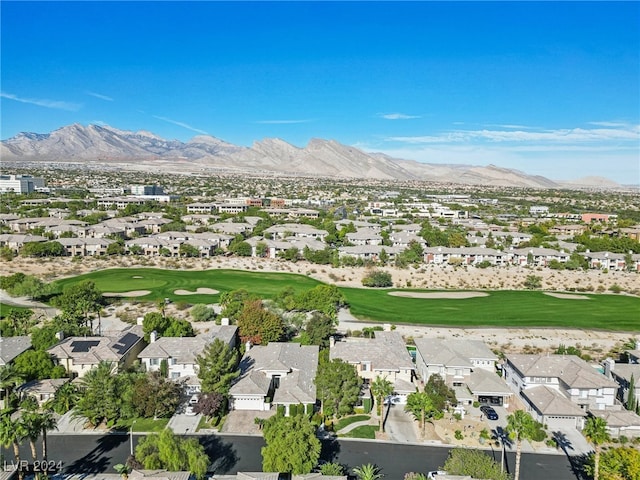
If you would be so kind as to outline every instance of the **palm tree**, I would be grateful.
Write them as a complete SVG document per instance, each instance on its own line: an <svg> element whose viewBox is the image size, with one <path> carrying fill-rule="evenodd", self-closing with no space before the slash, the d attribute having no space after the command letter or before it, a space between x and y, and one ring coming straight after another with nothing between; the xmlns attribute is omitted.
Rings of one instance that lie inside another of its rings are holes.
<svg viewBox="0 0 640 480"><path fill-rule="evenodd" d="M13 448L16 464L20 465L20 444L26 435L24 427L19 420L12 420L10 414L6 413L0 416L0 444L1 444L8 449L11 445ZM24 472L20 468L18 474L20 480L24 479Z"/></svg>
<svg viewBox="0 0 640 480"><path fill-rule="evenodd" d="M354 468L353 472L359 480L376 480L381 478L385 475L380 474L377 466L372 464L366 464Z"/></svg>
<svg viewBox="0 0 640 480"><path fill-rule="evenodd" d="M383 402L384 398L394 393L394 386L390 381L383 377L377 376L375 380L371 383L370 388L372 394L376 400L379 415L380 431L384 433L384 413Z"/></svg>
<svg viewBox="0 0 640 480"><path fill-rule="evenodd" d="M607 430L607 422L603 418L590 416L586 421L583 433L587 440L593 444L595 452L594 459L594 480L598 480L599 476L600 446L610 439Z"/></svg>
<svg viewBox="0 0 640 480"><path fill-rule="evenodd" d="M68 382L58 388L53 398L48 405L53 408L54 411L59 414L63 414L67 412L76 405L80 397L78 389L75 384Z"/></svg>
<svg viewBox="0 0 640 480"><path fill-rule="evenodd" d="M412 413L416 419L420 420L422 434L424 435L424 431L425 429L427 416L431 416L435 409L431 398L426 392L415 392L408 395L407 399L407 403L405 407L405 411Z"/></svg>
<svg viewBox="0 0 640 480"><path fill-rule="evenodd" d="M0 386L4 393L4 398L2 406L4 408L8 408L8 401L12 391L13 387L22 383L23 379L22 375L18 372L13 364L8 364L0 367Z"/></svg>
<svg viewBox="0 0 640 480"><path fill-rule="evenodd" d="M58 421L54 414L51 410L44 410L40 415L40 424L42 431L42 449L43 459L45 463L47 460L47 431L52 430L57 430Z"/></svg>
<svg viewBox="0 0 640 480"><path fill-rule="evenodd" d="M522 444L522 440L530 440L536 432L536 423L529 413L523 410L519 410L507 417L507 432L509 437L516 440L516 454L515 465L514 480L519 480L520 467Z"/></svg>
<svg viewBox="0 0 640 480"><path fill-rule="evenodd" d="M40 424L40 420L39 416L37 412L23 412L22 417L21 415L20 420L25 430L26 437L28 438L32 456L35 462L38 458L36 444L41 432Z"/></svg>

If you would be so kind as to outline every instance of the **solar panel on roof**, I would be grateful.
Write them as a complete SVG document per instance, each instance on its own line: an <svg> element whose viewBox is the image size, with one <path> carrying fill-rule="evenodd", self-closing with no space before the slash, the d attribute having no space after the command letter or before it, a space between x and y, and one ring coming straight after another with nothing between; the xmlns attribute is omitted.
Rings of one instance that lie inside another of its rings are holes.
<svg viewBox="0 0 640 480"><path fill-rule="evenodd" d="M72 346L72 353L84 353L89 352L90 349L99 345L100 342L97 340L76 340L70 343L71 348Z"/></svg>
<svg viewBox="0 0 640 480"><path fill-rule="evenodd" d="M119 354L122 355L128 351L140 338L138 335L131 333L127 333L120 339L118 343L114 344L112 348Z"/></svg>

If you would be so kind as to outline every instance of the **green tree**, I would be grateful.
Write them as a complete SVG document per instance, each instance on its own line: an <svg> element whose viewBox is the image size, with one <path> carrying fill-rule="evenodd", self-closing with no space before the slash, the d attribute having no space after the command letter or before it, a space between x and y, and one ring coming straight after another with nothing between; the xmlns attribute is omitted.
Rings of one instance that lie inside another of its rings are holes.
<svg viewBox="0 0 640 480"><path fill-rule="evenodd" d="M77 387L74 383L68 382L58 388L49 406L57 413L61 415L69 411L76 405L80 398L80 393Z"/></svg>
<svg viewBox="0 0 640 480"><path fill-rule="evenodd" d="M57 430L58 421L56 417L54 416L52 411L48 410L43 410L45 411L40 412L40 424L42 436L42 459L46 462L48 458L48 453L47 432L51 430Z"/></svg>
<svg viewBox="0 0 640 480"><path fill-rule="evenodd" d="M354 366L339 359L335 359L330 362L320 362L316 378L317 394L321 402L323 414L327 416L340 416L348 414L352 412L359 398L362 383L362 379L358 375Z"/></svg>
<svg viewBox="0 0 640 480"><path fill-rule="evenodd" d="M446 409L448 405L456 405L457 401L454 390L447 386L447 385L442 377L438 374L432 374L429 378L425 386L424 391L431 399L434 407L436 411L440 412Z"/></svg>
<svg viewBox="0 0 640 480"><path fill-rule="evenodd" d="M279 415L275 415L268 419L264 424L263 432L266 445L261 451L263 459L263 471L302 474L310 473L317 464L320 457L321 444L315 434L315 427L305 415L296 415L287 417Z"/></svg>
<svg viewBox="0 0 640 480"><path fill-rule="evenodd" d="M601 445L609 440L609 435L607 431L607 423L603 418L591 416L586 420L583 432L583 434L588 441L593 444L595 453L594 457L593 476L594 480L599 480L599 466L601 449Z"/></svg>
<svg viewBox="0 0 640 480"><path fill-rule="evenodd" d="M600 480L636 480L640 479L640 451L633 447L621 446L623 447L610 448L603 452L599 460L599 467L598 476ZM595 480L595 455L591 453L584 467L585 473Z"/></svg>
<svg viewBox="0 0 640 480"><path fill-rule="evenodd" d="M526 289L535 290L533 289L538 289L542 287L542 279L540 276L532 275L528 275L525 280L523 284Z"/></svg>
<svg viewBox="0 0 640 480"><path fill-rule="evenodd" d="M181 319L177 319L172 317L168 317L169 322L169 326L162 332L162 336L169 337L192 337L196 335L191 324L188 320Z"/></svg>
<svg viewBox="0 0 640 480"><path fill-rule="evenodd" d="M366 273L362 280L362 285L369 287L389 287L393 285L392 277L390 273L380 270L373 269Z"/></svg>
<svg viewBox="0 0 640 480"><path fill-rule="evenodd" d="M164 418L169 417L174 414L180 402L182 387L179 383L168 379L162 376L158 370L147 374L140 374L136 376L132 383L131 389L127 389L125 397L126 401L130 403L130 408L134 411L137 416L148 418Z"/></svg>
<svg viewBox="0 0 640 480"><path fill-rule="evenodd" d="M14 359L14 364L17 371L26 381L46 379L47 378L60 378L64 376L66 372L63 366L55 365L50 354L43 350L27 350Z"/></svg>
<svg viewBox="0 0 640 480"><path fill-rule="evenodd" d="M83 319L85 325L92 329L92 321L88 316L93 313L99 314L100 310L104 304L104 300L102 294L93 281L87 280L69 286L64 289L62 294L53 298L52 303L66 314L75 319Z"/></svg>
<svg viewBox="0 0 640 480"><path fill-rule="evenodd" d="M40 414L36 411L32 409L24 410L23 408L19 421L24 431L26 439L28 439L32 457L34 461L38 460L38 456L37 452L36 443L42 431ZM36 409L38 403L34 401Z"/></svg>
<svg viewBox="0 0 640 480"><path fill-rule="evenodd" d="M14 457L17 464L20 464L20 445L27 435L27 433L20 419L12 420L10 412L0 414L0 443L6 448L13 447ZM18 475L20 480L24 479L24 471L19 468Z"/></svg>
<svg viewBox="0 0 640 480"><path fill-rule="evenodd" d="M407 403L405 407L405 411L409 412L413 415L415 419L419 420L422 434L424 435L426 423L426 419L432 417L437 411L433 404L432 398L426 392L415 392L408 395L407 399Z"/></svg>
<svg viewBox="0 0 640 480"><path fill-rule="evenodd" d="M214 309L204 304L195 304L190 310L190 314L194 321L199 322L204 322L211 321L215 320L216 314Z"/></svg>
<svg viewBox="0 0 640 480"><path fill-rule="evenodd" d="M330 336L336 333L335 322L331 317L320 312L313 312L305 327L305 331L309 344L314 345L318 345L322 349L329 347L329 340Z"/></svg>
<svg viewBox="0 0 640 480"><path fill-rule="evenodd" d="M18 296L25 296L31 299L35 299L44 296L48 291L48 287L43 281L36 277L32 275L27 275L22 282L15 286L13 293Z"/></svg>
<svg viewBox="0 0 640 480"><path fill-rule="evenodd" d="M80 388L82 394L78 401L74 410L74 415L86 417L90 424L95 427L104 422L108 425L113 425L120 417L123 398L125 391L122 378L114 374L115 367L109 362L101 361L97 367L90 370L82 377Z"/></svg>
<svg viewBox="0 0 640 480"><path fill-rule="evenodd" d="M228 318L235 322L243 308L245 301L252 299L256 299L255 295L250 294L246 289L240 289L222 293L220 297L220 305L222 310L221 316Z"/></svg>
<svg viewBox="0 0 640 480"><path fill-rule="evenodd" d="M179 252L180 256L187 257L195 258L200 256L200 253L197 247L187 243L184 243L179 246Z"/></svg>
<svg viewBox="0 0 640 480"><path fill-rule="evenodd" d="M375 380L370 385L370 389L373 396L376 400L377 410L379 418L379 428L381 432L384 432L384 398L385 398L393 394L394 388L393 383L384 377L376 376Z"/></svg>
<svg viewBox="0 0 640 480"><path fill-rule="evenodd" d="M154 433L141 439L135 450L135 459L146 469L164 469L170 471L188 471L200 480L205 477L210 460L203 447L196 438L183 439L175 435L171 429L164 429L160 434Z"/></svg>
<svg viewBox="0 0 640 480"><path fill-rule="evenodd" d="M536 433L537 427L535 422L529 413L522 410L518 410L507 417L507 432L510 438L516 441L516 454L515 465L514 480L519 480L521 455L522 451L522 440L531 440Z"/></svg>
<svg viewBox="0 0 640 480"><path fill-rule="evenodd" d="M216 338L213 342L207 345L201 354L196 357L199 369L198 376L201 380L202 390L205 393L215 392L226 396L228 394L231 384L240 374L238 353L236 349L230 348L226 343L221 340Z"/></svg>
<svg viewBox="0 0 640 480"><path fill-rule="evenodd" d="M285 330L285 326L282 318L278 315L265 309L262 304L260 299L244 301L244 305L237 318L237 323L241 340L245 342L249 341L253 344L260 344L265 345L273 341L279 341L283 337Z"/></svg>
<svg viewBox="0 0 640 480"><path fill-rule="evenodd" d="M0 366L0 388L2 389L3 397L3 409L9 407L9 401L12 395L13 389L24 382L24 377L15 366L13 363Z"/></svg>
<svg viewBox="0 0 640 480"><path fill-rule="evenodd" d="M379 469L376 465L370 464L365 464L358 467L353 467L353 473L357 478L359 480L376 480L384 477L384 475L380 473Z"/></svg>
<svg viewBox="0 0 640 480"><path fill-rule="evenodd" d="M628 395L626 405L626 409L632 411L636 412L638 405L638 401L636 398L635 392L636 384L634 374L632 373L629 383L628 390Z"/></svg>
<svg viewBox="0 0 640 480"><path fill-rule="evenodd" d="M507 472L501 471L501 465L495 461L490 456L479 450L464 448L455 448L450 451L447 459L442 469L452 475L467 475L473 478L492 480L509 480L510 476Z"/></svg>

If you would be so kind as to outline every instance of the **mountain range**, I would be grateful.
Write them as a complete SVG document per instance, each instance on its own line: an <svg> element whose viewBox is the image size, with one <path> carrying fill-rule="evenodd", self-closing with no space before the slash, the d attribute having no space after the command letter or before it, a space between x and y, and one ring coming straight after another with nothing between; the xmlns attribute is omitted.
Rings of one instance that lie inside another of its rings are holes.
<svg viewBox="0 0 640 480"><path fill-rule="evenodd" d="M540 176L530 175L520 171L491 165L485 166L432 164L395 158L379 153L369 153L333 140L313 139L302 149L277 138L269 138L256 142L250 147L237 146L209 135L199 135L186 142L165 139L146 131L126 131L107 126L72 124L46 134L22 133L1 142L0 155L4 161L29 161L121 164L121 168L147 168L159 171L204 172L214 170L240 173L244 172L298 176L313 176L352 179L424 181L473 185L542 188L561 188L569 185ZM619 187L616 183L600 176L570 181L570 186L593 186L608 188Z"/></svg>

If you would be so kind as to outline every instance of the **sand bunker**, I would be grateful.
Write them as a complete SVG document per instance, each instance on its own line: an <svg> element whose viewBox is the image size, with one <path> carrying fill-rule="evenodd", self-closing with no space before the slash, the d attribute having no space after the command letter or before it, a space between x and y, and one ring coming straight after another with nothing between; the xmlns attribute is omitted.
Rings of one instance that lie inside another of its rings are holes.
<svg viewBox="0 0 640 480"><path fill-rule="evenodd" d="M102 295L106 297L139 297L147 295L151 293L151 291L147 290L139 290L135 291L123 292L117 293L111 292L103 293Z"/></svg>
<svg viewBox="0 0 640 480"><path fill-rule="evenodd" d="M195 291L190 291L182 289L176 290L174 292L175 295L185 295L206 294L218 294L219 292L220 291L213 289L200 287L202 288L199 288Z"/></svg>
<svg viewBox="0 0 640 480"><path fill-rule="evenodd" d="M462 299L488 296L489 294L482 292L421 292L399 291L389 292L389 295L410 298L433 299Z"/></svg>
<svg viewBox="0 0 640 480"><path fill-rule="evenodd" d="M590 298L582 295L568 294L549 292L544 292L545 294L546 295L561 299L582 300L589 300Z"/></svg>

